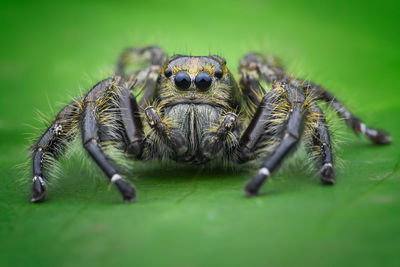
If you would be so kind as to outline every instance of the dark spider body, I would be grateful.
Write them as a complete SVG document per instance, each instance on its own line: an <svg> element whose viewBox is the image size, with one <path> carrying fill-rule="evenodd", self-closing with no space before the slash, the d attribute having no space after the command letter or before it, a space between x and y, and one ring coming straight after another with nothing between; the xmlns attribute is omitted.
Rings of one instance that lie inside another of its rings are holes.
<svg viewBox="0 0 400 267"><path fill-rule="evenodd" d="M246 184L245 191L248 196L256 195L264 182L303 138L320 171L321 183L334 184L333 158L328 127L317 101L328 102L356 133L361 133L377 144L389 144L391 140L388 134L368 127L350 112L329 92L321 86L290 76L284 72L283 68L277 58L248 53L240 62L238 84L227 68L225 60L217 55L200 57L177 55L168 58L159 47L147 47L137 49L128 49L123 52L118 64L117 76L99 82L83 97L66 106L32 149L33 173L32 202L44 201L46 193L46 181L51 163L62 155L80 130L83 145L90 156L117 187L126 203L135 200L136 192L133 186L122 177L107 152L107 145L123 151L126 156L139 160L170 160L195 164L240 164L252 161L259 169L255 177ZM142 63L150 65L128 74L125 73L128 66ZM265 82L270 88L267 92L260 83Z"/></svg>

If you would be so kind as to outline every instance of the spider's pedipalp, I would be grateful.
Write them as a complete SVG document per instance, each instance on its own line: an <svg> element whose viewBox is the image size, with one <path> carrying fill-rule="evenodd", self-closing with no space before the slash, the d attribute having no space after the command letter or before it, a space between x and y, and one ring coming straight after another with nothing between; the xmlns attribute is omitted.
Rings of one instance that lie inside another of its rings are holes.
<svg viewBox="0 0 400 267"><path fill-rule="evenodd" d="M186 140L178 129L171 125L167 122L162 120L160 116L155 108L150 106L145 109L145 113L147 121L150 127L156 131L165 141L168 145L177 155L177 156L181 156L185 154L188 149L188 146Z"/></svg>
<svg viewBox="0 0 400 267"><path fill-rule="evenodd" d="M221 118L222 120L221 124L216 128L211 130L204 135L201 142L202 153L206 158L210 159L214 158L221 149L224 144L229 137L228 134L233 131L236 126L237 115L233 113L229 113Z"/></svg>

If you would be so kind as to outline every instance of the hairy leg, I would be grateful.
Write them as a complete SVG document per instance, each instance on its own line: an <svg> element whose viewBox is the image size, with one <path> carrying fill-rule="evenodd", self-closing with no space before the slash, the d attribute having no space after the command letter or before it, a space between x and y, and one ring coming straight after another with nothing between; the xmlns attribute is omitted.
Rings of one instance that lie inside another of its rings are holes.
<svg viewBox="0 0 400 267"><path fill-rule="evenodd" d="M117 68L116 73L118 76L125 77L127 76L126 69L129 65L135 65L141 67L140 65L152 65L161 66L165 63L166 55L164 51L160 48L156 46L148 46L150 47L136 48L127 48L122 52L117 64Z"/></svg>
<svg viewBox="0 0 400 267"><path fill-rule="evenodd" d="M133 158L140 159L142 153L144 136L143 129L142 120L140 116L139 106L138 105L135 97L130 90L128 90L124 85L120 87L118 99L119 103L119 108L121 116L122 124L124 128L124 135L126 150L129 156L132 156Z"/></svg>
<svg viewBox="0 0 400 267"><path fill-rule="evenodd" d="M259 98L260 90L256 91L256 82L258 78L268 83L272 83L275 81L279 81L286 82L301 89L307 95L311 94L317 99L322 100L330 104L333 109L338 113L340 117L344 118L351 129L357 134L361 133L371 140L374 144L388 144L392 141L388 133L368 127L357 117L350 112L333 94L321 86L301 79L296 78L284 72L282 65L278 61L273 58L253 53L254 54L249 54L242 59L241 65L243 65L240 70L245 70L249 69L252 71L247 71L252 78L247 80L243 78L246 75L242 75L242 79L244 83L248 80L250 80L253 85L251 92L247 93L249 96L247 101L253 108Z"/></svg>
<svg viewBox="0 0 400 267"><path fill-rule="evenodd" d="M83 142L85 148L89 154L105 173L110 180L117 186L123 196L125 201L133 201L136 195L133 187L127 182L122 179L120 175L102 150L101 143L109 137L104 130L108 127L117 128L118 134L122 134L126 139L127 152L135 156L140 155L142 144L142 126L137 113L138 112L136 100L131 97L131 93L124 85L121 81L121 78L117 76L98 83L90 90L82 101L76 101L65 107L56 117L52 125L46 130L37 143L32 149L33 171L32 202L39 202L45 199L46 193L46 183L47 175L53 162L63 155L68 146L74 139L81 126ZM110 117L110 113L116 115Z"/></svg>
<svg viewBox="0 0 400 267"><path fill-rule="evenodd" d="M113 97L117 96L118 86L121 78L117 76L102 81L92 88L84 99L85 108L82 115L82 124L81 129L83 146L91 157L97 164L120 192L125 202L131 202L135 200L136 196L136 191L132 185L121 177L121 175L113 165L108 157L104 153L101 146L102 139L100 133L100 127L105 124L107 118L103 116L108 109L112 108L113 102Z"/></svg>
<svg viewBox="0 0 400 267"><path fill-rule="evenodd" d="M255 158L256 156L256 151L263 145L263 141L268 134L267 126L273 117L274 110L279 107L281 103L280 99L282 95L282 88L280 83L278 83L273 86L271 90L264 95L257 108L254 114L250 123L242 135L239 142L239 162L246 162Z"/></svg>
<svg viewBox="0 0 400 267"><path fill-rule="evenodd" d="M296 88L289 85L283 85L287 92L288 100L292 106L288 115L289 117L282 132L283 136L279 145L274 150L265 162L261 166L256 176L245 185L245 195L252 196L256 195L264 182L296 146L300 139L303 128L304 110L303 104L305 99L302 93Z"/></svg>
<svg viewBox="0 0 400 267"><path fill-rule="evenodd" d="M153 99L156 93L158 79L162 68L166 61L166 53L158 47L154 46L139 48L129 48L124 50L121 54L121 56L117 64L117 69L116 73L125 79L127 87L132 90L139 89L138 95L142 91L143 93L140 99L139 106L144 109ZM126 73L126 69L130 64L141 68L139 70L129 74Z"/></svg>
<svg viewBox="0 0 400 267"><path fill-rule="evenodd" d="M52 162L63 155L69 143L75 139L76 134L78 131L79 117L82 111L81 102L77 101L68 105L59 112L51 126L50 126L40 138L36 145L32 148L33 168L33 176L32 195L31 202L39 202L44 200L46 195L46 183L47 175L50 170Z"/></svg>
<svg viewBox="0 0 400 267"><path fill-rule="evenodd" d="M335 182L335 178L333 166L333 156L329 131L327 126L325 117L322 112L318 105L314 103L310 103L309 105L306 125L308 129L307 130L309 137L308 143L308 147L312 156L316 161L318 165L320 174L320 179L323 184L329 185L333 185Z"/></svg>
<svg viewBox="0 0 400 267"><path fill-rule="evenodd" d="M348 110L335 96L327 90L320 86L310 83L305 83L303 87L306 90L313 90L315 93L317 98L326 102L336 111L338 115L344 119L349 127L357 134L362 134L371 140L373 143L381 145L390 144L392 140L387 132L382 131L367 127L362 121Z"/></svg>
<svg viewBox="0 0 400 267"><path fill-rule="evenodd" d="M45 199L46 191L46 174L49 170L52 162L63 155L68 145L75 137L78 130L84 105L85 107L84 118L81 127L91 125L91 131L83 131L85 137L90 139L84 144L89 153L108 175L113 172L116 172L96 143L100 141L101 137L102 126L101 121L92 121L93 117L90 111L98 108L96 100L101 100L102 93L107 89L104 81L99 83L89 92L85 98L85 103L75 102L64 108L57 116L54 122L41 137L36 145L32 148L33 168L32 202L39 202ZM140 101L141 105L150 100L154 97L158 77L162 66L166 58L165 53L160 49L156 47L148 47L139 49L126 49L119 60L117 72L121 74L127 78L122 81L117 77L114 78L114 84L119 84L118 97L116 97L123 127L122 134L125 139L125 143L128 154L136 158L140 159L142 149L143 133L141 119L139 113L139 106L131 91L137 88L144 88L144 94ZM124 199L135 198L127 195L134 193L123 179L117 179L115 175L113 180L122 194L125 194ZM132 60L151 65L150 67L139 70L127 76L125 76L125 69L128 64L133 63ZM93 114L97 116L100 114Z"/></svg>

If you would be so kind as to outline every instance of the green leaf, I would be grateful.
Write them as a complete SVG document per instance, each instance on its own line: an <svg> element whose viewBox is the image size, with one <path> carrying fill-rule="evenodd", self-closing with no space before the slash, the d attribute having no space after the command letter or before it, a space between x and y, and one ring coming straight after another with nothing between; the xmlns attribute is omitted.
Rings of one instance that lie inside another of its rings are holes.
<svg viewBox="0 0 400 267"><path fill-rule="evenodd" d="M257 266L305 265L342 266L399 266L400 221L399 126L400 102L400 60L398 2L354 4L348 1L312 2L267 2L250 0L242 2L199 1L195 2L155 1L112 3L98 1L91 3L69 1L45 3L23 2L6 4L0 11L2 30L0 70L2 85L0 102L0 266L90 266L121 265L218 266L222 265ZM199 55L217 54L225 57L232 72L236 71L240 57L249 51L268 52L283 58L289 72L325 85L367 124L390 131L394 141L392 145L381 147L372 145L365 139L356 137L345 126L338 129L337 185L330 187L320 185L317 177L306 170L306 155L299 155L301 161L284 168L265 184L259 197L245 198L242 186L254 174L248 171L230 172L182 168L167 169L157 165L140 163L131 178L138 190L138 201L133 204L123 204L116 190L108 184L93 164L82 166L82 154L74 154L71 159L62 161L60 177L50 186L47 201L38 205L29 203L30 171L27 135L40 132L28 126L43 127L36 119L35 109L51 116L72 96L78 96L99 80L111 75L120 50L129 46L142 46L150 44L160 45L171 55L175 53Z"/></svg>

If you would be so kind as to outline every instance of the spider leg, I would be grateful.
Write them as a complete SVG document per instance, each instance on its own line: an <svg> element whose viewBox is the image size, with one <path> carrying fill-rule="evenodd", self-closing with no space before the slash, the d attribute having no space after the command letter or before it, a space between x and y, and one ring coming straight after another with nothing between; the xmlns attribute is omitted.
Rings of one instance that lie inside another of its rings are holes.
<svg viewBox="0 0 400 267"><path fill-rule="evenodd" d="M116 169L104 153L101 147L100 127L103 125L103 118L101 116L104 110L104 105L109 105L112 100L106 97L109 90L113 92L117 88L121 78L117 76L102 81L93 87L86 96L84 100L85 108L82 115L82 122L81 128L83 145L87 152L102 170L110 180L110 181L114 183L120 192L125 202L131 202L135 200L136 196L136 192L134 188L130 183L123 179Z"/></svg>
<svg viewBox="0 0 400 267"><path fill-rule="evenodd" d="M134 64L141 65L139 64L153 65L157 65L159 66L163 65L166 59L166 55L164 51L160 48L156 46L148 46L150 47L136 48L128 48L123 51L118 61L117 66L116 74L122 77L126 77L126 69L129 65Z"/></svg>
<svg viewBox="0 0 400 267"><path fill-rule="evenodd" d="M268 122L271 116L272 109L277 101L279 94L276 89L278 89L274 83L274 85L271 90L264 95L256 110L250 123L242 135L239 142L239 162L247 162L255 157L255 152L258 148L258 144L262 142L260 139L265 135L266 131L266 122Z"/></svg>
<svg viewBox="0 0 400 267"><path fill-rule="evenodd" d="M226 140L228 134L232 131L235 126L237 118L237 115L231 112L223 116L221 124L217 128L212 130L205 135L202 139L202 153L205 157L209 159L214 157L221 149L223 145Z"/></svg>
<svg viewBox="0 0 400 267"><path fill-rule="evenodd" d="M69 143L73 141L78 130L79 118L82 110L80 102L76 101L65 107L59 112L51 126L46 130L32 150L33 166L33 176L32 195L31 202L40 202L44 200L46 195L46 176L52 162L64 153Z"/></svg>
<svg viewBox="0 0 400 267"><path fill-rule="evenodd" d="M162 120L157 111L154 107L150 106L144 110L147 121L150 127L156 131L165 141L172 150L179 156L183 155L187 151L188 147L186 140L178 129L172 127L166 122Z"/></svg>
<svg viewBox="0 0 400 267"><path fill-rule="evenodd" d="M357 117L350 112L333 94L321 86L316 84L299 79L293 77L284 72L282 65L277 61L270 57L266 57L260 54L253 53L244 57L241 62L241 72L249 74L246 75L241 74L241 84L248 85L250 86L241 88L251 88L252 92L248 93L248 97L246 101L250 110L257 106L257 101L262 98L258 96L261 92L259 88L257 92L256 83L259 78L268 83L272 83L276 81L286 82L303 90L305 94L312 94L318 99L329 103L332 107L339 115L340 117L344 118L349 127L357 134L361 133L371 140L374 144L390 144L392 140L388 133L368 127ZM248 76L251 78L246 78Z"/></svg>
<svg viewBox="0 0 400 267"><path fill-rule="evenodd" d="M306 90L312 90L315 92L317 99L322 100L330 104L331 107L335 110L337 114L345 120L347 124L354 132L358 134L362 134L371 140L373 143L381 145L389 144L393 141L390 137L389 133L383 131L370 128L357 117L350 112L334 95L327 90L320 86L312 83L305 82L303 86Z"/></svg>
<svg viewBox="0 0 400 267"><path fill-rule="evenodd" d="M129 90L124 86L122 86L119 91L119 107L121 115L122 124L124 128L124 134L125 144L128 155L129 155L137 159L140 159L142 153L144 136L143 131L143 126L139 111L139 107L135 97L130 90Z"/></svg>
<svg viewBox="0 0 400 267"><path fill-rule="evenodd" d="M280 80L284 74L282 65L278 59L274 57L269 56L265 57L259 54L251 53L246 55L242 58L240 62L239 73L239 83L241 90L242 94L245 96L245 100L248 108L251 113L254 113L260 103L265 91L260 84L260 78L264 80L269 83Z"/></svg>
<svg viewBox="0 0 400 267"><path fill-rule="evenodd" d="M295 147L299 141L303 130L304 110L303 106L305 99L304 95L296 88L290 85L283 84L283 87L287 89L288 100L291 104L291 108L289 112L289 117L283 131L282 130L283 137L280 143L268 158L261 166L256 176L246 184L245 189L244 188L246 195L251 196L256 195L264 182L279 165L284 159Z"/></svg>
<svg viewBox="0 0 400 267"><path fill-rule="evenodd" d="M122 179L119 174L102 151L101 143L112 137L104 130L108 127L115 128L117 134L125 137L125 143L128 154L140 159L142 149L143 133L142 125L136 100L131 93L126 87L126 83L122 82L120 77L115 77L103 81L94 86L88 93L83 101L76 101L65 107L56 117L54 122L41 137L36 145L32 148L33 166L33 171L32 202L39 202L45 199L46 191L46 175L50 167L51 163L63 154L68 146L68 144L74 140L80 125L82 133L83 143L88 153L115 184L123 196L125 201L133 201L136 194L134 189L129 183ZM107 116L110 112L116 115L110 125L106 125Z"/></svg>
<svg viewBox="0 0 400 267"><path fill-rule="evenodd" d="M123 129L122 134L125 139L125 144L128 155L140 159L142 149L143 133L141 119L139 113L139 106L131 90L137 88L144 89L144 93L139 104L143 106L154 97L157 87L157 82L162 65L166 59L166 55L160 48L154 47L148 47L139 49L127 49L123 54L118 64L118 73L122 73L126 78L120 84L122 89L118 91L119 95L118 100L118 107L120 112ZM57 116L54 122L41 137L37 144L32 148L33 166L33 173L32 202L39 202L45 199L46 192L45 173L50 168L50 164L56 159L63 154L67 146L74 138L79 127L79 121L81 120L82 106L80 102L74 102L63 109ZM137 71L129 75L125 75L125 69L128 64L137 62L147 64L152 66ZM99 150L91 144L85 144L91 156L99 160L101 166L107 166L104 156L101 162L102 153L97 152L92 155L91 151ZM130 191L129 186L124 186L124 180L115 182L120 191L125 189L127 199ZM99 122L99 127L94 131L87 131L87 134L93 134L98 136L100 142L101 130L102 126ZM101 90L96 90L92 89L86 97L86 102L90 96L94 98ZM89 105L86 110L95 107L90 103L84 103ZM111 168L107 168L108 174L112 173ZM94 87L101 87L101 83ZM87 125L91 123L82 123L82 125Z"/></svg>
<svg viewBox="0 0 400 267"><path fill-rule="evenodd" d="M312 154L316 159L320 169L320 179L323 184L329 185L333 185L335 182L335 178L333 166L333 155L332 153L330 136L328 128L325 117L322 112L318 105L313 103L309 103L307 123L307 126L309 135L308 146Z"/></svg>
<svg viewBox="0 0 400 267"><path fill-rule="evenodd" d="M156 93L158 79L162 68L166 61L166 54L161 48L154 46L148 46L150 47L138 48L128 48L123 51L117 64L116 74L124 78L126 81L129 89L133 87L143 89L144 92L140 99L139 106L143 108L153 99ZM149 66L130 74L126 74L126 69L128 65L138 65L140 66L145 65Z"/></svg>

